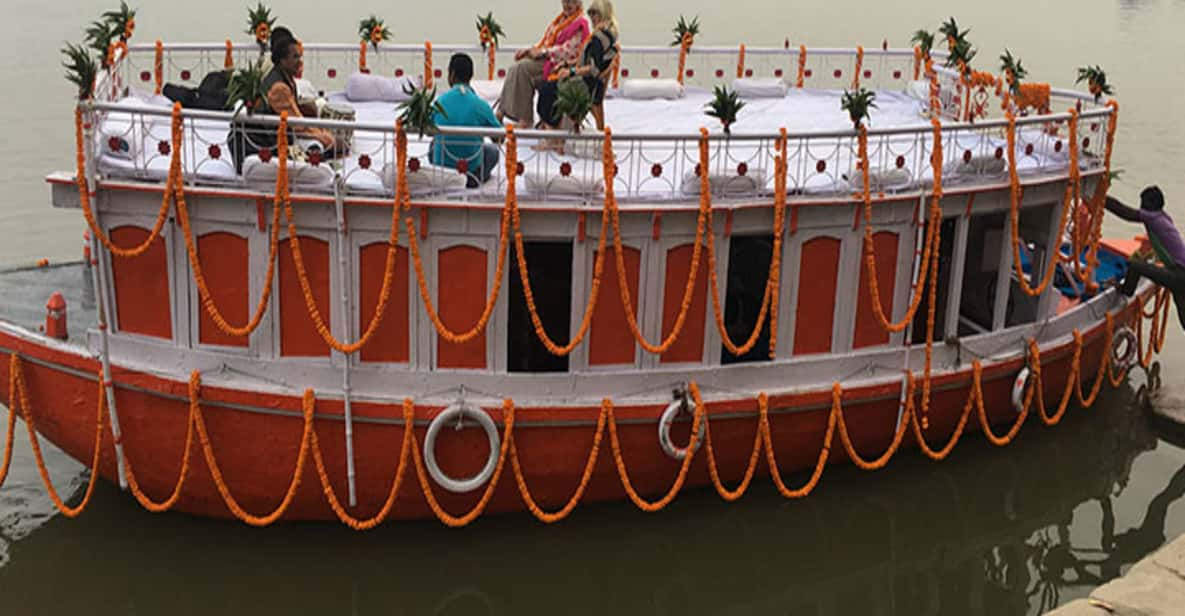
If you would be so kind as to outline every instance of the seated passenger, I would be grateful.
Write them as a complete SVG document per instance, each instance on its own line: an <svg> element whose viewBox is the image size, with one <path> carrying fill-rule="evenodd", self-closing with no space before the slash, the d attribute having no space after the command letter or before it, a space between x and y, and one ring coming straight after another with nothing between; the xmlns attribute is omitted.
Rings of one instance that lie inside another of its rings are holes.
<svg viewBox="0 0 1185 616"><path fill-rule="evenodd" d="M273 35L271 42L271 56L273 67L262 80L261 89L265 94L262 108L258 112L278 115L286 110L290 118L298 118L306 116L297 102L297 88L295 80L303 65L303 58L297 41L289 35ZM320 150L322 157L328 159L337 157L344 154L337 145L333 133L325 129L313 127L302 127L295 129L298 144L306 151Z"/></svg>
<svg viewBox="0 0 1185 616"><path fill-rule="evenodd" d="M591 95L597 128L604 131L603 103L610 68L617 54L618 26L612 0L593 0L587 12L593 23L593 31L583 51L580 61L572 65L557 68L554 79L549 79L540 89L538 112L543 123L549 128L559 128L562 119L555 116L553 108L556 100L559 84L563 79L582 78Z"/></svg>
<svg viewBox="0 0 1185 616"><path fill-rule="evenodd" d="M589 34L589 25L583 14L581 0L562 0L562 14L553 20L536 46L518 52L515 57L516 63L508 70L500 99L499 118L508 117L522 127L531 127L534 123L534 93L557 66L573 65L580 54L582 44Z"/></svg>
<svg viewBox="0 0 1185 616"><path fill-rule="evenodd" d="M448 80L451 88L437 99L445 113L435 113L434 120L438 126L503 128L490 107L469 85L474 71L473 61L467 54L457 53L451 57L448 70ZM500 150L495 144L485 142L481 136L448 136L440 135L433 139L430 147L432 164L456 168L459 161L467 161L467 188L474 188L488 180L500 158Z"/></svg>

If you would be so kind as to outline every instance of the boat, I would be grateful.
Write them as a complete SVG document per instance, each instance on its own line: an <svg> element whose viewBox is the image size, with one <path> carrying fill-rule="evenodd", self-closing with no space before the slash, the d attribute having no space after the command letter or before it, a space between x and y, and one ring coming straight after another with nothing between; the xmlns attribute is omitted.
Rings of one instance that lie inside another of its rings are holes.
<svg viewBox="0 0 1185 616"><path fill-rule="evenodd" d="M757 477L769 478L786 499L808 496L834 462L880 469L904 448L941 461L969 431L1006 446L1027 422L1054 425L1074 406L1089 406L1133 367L1150 365L1164 343L1169 296L1146 283L1129 299L1112 285L1140 241L1100 234L1119 106L1092 93L1024 83L943 64L952 52L889 48L707 47L686 36L677 47L622 47L603 110L610 129L563 132L439 127L437 135L499 138L501 161L488 182L467 189L468 168L429 165L427 136L401 124L394 102L350 99L350 80L378 79L430 88L452 52L489 58L475 91L496 92L516 46L303 43L304 76L319 83L330 105L350 104L354 119L290 118L182 108L159 96L167 83L196 84L203 75L249 64L262 44L121 44L76 113L77 168L48 175L53 207L80 210L88 223L85 258L64 298L93 296L96 316L81 325L59 293L40 327L32 305L14 300L0 323L0 393L10 401L9 446L16 414L25 419L35 445L42 436L95 470L80 503L59 497L34 450L59 510L72 517L85 508L97 479L120 483L147 509L234 518L259 527L279 521L334 520L365 530L392 519L434 518L464 527L485 513L528 512L546 523L561 521L584 503L628 499L647 512L662 510L685 489L712 487L729 502L741 498ZM288 133L305 126L328 129L351 143L350 155L334 162L301 153ZM722 83L741 93L747 105L728 132L706 121L702 111ZM878 106L864 122L840 110L852 93L874 92ZM23 271L0 275L0 285L40 290ZM245 134L272 140L236 161ZM563 150L532 147L558 138Z"/></svg>

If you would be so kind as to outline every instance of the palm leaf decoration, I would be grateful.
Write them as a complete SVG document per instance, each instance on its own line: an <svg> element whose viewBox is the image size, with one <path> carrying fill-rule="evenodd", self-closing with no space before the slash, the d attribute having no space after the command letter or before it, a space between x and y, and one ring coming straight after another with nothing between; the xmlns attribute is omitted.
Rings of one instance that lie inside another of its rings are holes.
<svg viewBox="0 0 1185 616"><path fill-rule="evenodd" d="M101 16L101 20L112 26L114 30L122 40L126 41L130 39L134 31L135 23L136 10L129 8L125 1L121 0L119 9L105 12Z"/></svg>
<svg viewBox="0 0 1185 616"><path fill-rule="evenodd" d="M98 70L96 61L85 46L76 44L68 44L60 51L64 57L63 66L66 70L66 79L78 88L78 97L80 101L92 99L95 80Z"/></svg>
<svg viewBox="0 0 1185 616"><path fill-rule="evenodd" d="M971 29L963 30L960 29L953 15L939 27L939 33L946 37L949 50L953 51L960 41L965 41Z"/></svg>
<svg viewBox="0 0 1185 616"><path fill-rule="evenodd" d="M487 44L492 44L496 49L500 44L500 38L506 35L502 27L495 19L491 10L485 17L479 15L475 24L480 38L483 51L487 50Z"/></svg>
<svg viewBox="0 0 1185 616"><path fill-rule="evenodd" d="M435 132L437 128L435 114L439 113L442 117L447 118L447 113L436 99L436 88L426 89L405 84L404 91L409 97L397 107L401 111L400 118L403 124L408 130L417 132L421 138L427 133Z"/></svg>
<svg viewBox="0 0 1185 616"><path fill-rule="evenodd" d="M244 68L238 69L233 72L228 82L227 91L227 108L233 108L237 102L242 101L249 115L260 106L265 95L262 85L264 76L263 62L261 58Z"/></svg>
<svg viewBox="0 0 1185 616"><path fill-rule="evenodd" d="M380 42L390 40L391 36L391 32L385 25L383 20L374 15L370 15L369 17L361 21L359 25L358 34L363 42L369 42L376 51Z"/></svg>
<svg viewBox="0 0 1185 616"><path fill-rule="evenodd" d="M924 29L915 31L910 41L919 48L924 56L929 56L933 47L935 37L934 33Z"/></svg>
<svg viewBox="0 0 1185 616"><path fill-rule="evenodd" d="M248 9L248 27L245 33L254 37L262 52L266 51L266 47L270 39L271 32L277 20L272 14L270 9L261 2L253 9Z"/></svg>
<svg viewBox="0 0 1185 616"><path fill-rule="evenodd" d="M569 79L561 82L558 88L556 101L554 105L554 112L560 116L573 121L573 132L579 133L584 120L591 111L593 103L591 95L583 79Z"/></svg>
<svg viewBox="0 0 1185 616"><path fill-rule="evenodd" d="M737 92L730 90L725 86L715 86L714 91L714 97L707 105L706 115L718 119L722 124L725 135L731 135L731 125L737 121L737 117L740 111L746 104L739 96Z"/></svg>
<svg viewBox="0 0 1185 616"><path fill-rule="evenodd" d="M100 64L103 69L107 68L107 61L108 51L112 41L120 34L121 30L117 30L115 25L105 20L101 19L95 21L86 29L84 39L86 46L93 50L99 59Z"/></svg>
<svg viewBox="0 0 1185 616"><path fill-rule="evenodd" d="M862 121L868 119L870 110L876 108L875 100L876 96L875 92L862 88L860 88L854 92L845 90L841 100L841 109L847 112L855 130L859 130Z"/></svg>
<svg viewBox="0 0 1185 616"><path fill-rule="evenodd" d="M1095 100L1097 103L1104 94L1110 96L1114 94L1114 87L1108 83L1106 73L1101 67L1097 65L1079 68L1076 83L1087 82L1091 93L1095 96Z"/></svg>
<svg viewBox="0 0 1185 616"><path fill-rule="evenodd" d="M1009 78L1010 88L1014 95L1018 92L1021 81L1028 76L1027 69L1024 68L1020 59L1014 57L1007 48L1004 53L1000 55L1001 69Z"/></svg>
<svg viewBox="0 0 1185 616"><path fill-rule="evenodd" d="M700 33L700 25L698 20L698 16L694 17L689 23L682 14L672 31L675 36L674 40L670 44L671 47L677 47L683 44L684 39L688 34L693 38Z"/></svg>
<svg viewBox="0 0 1185 616"><path fill-rule="evenodd" d="M978 51L974 49L969 41L965 39L960 39L956 43L954 48L950 50L946 61L945 66L949 68L956 68L963 72L971 71L971 63Z"/></svg>

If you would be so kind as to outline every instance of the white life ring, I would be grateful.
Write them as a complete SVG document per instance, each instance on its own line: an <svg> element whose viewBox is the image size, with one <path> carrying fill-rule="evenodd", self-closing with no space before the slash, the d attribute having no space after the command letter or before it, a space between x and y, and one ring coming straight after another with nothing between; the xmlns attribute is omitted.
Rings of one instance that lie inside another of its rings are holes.
<svg viewBox="0 0 1185 616"><path fill-rule="evenodd" d="M1137 362L1137 355L1139 350L1137 337L1134 331L1128 326L1123 326L1113 337L1110 351L1112 364L1121 371L1131 368Z"/></svg>
<svg viewBox="0 0 1185 616"><path fill-rule="evenodd" d="M428 473L435 482L447 491L455 493L465 493L473 491L485 485L493 475L500 453L500 437L495 423L486 412L478 408L460 402L448 407L433 419L428 428L424 443L424 460ZM435 452L435 443L440 430L446 426L457 422L465 416L473 418L486 433L489 440L489 457L486 464L475 476L460 480L450 477L442 471L438 464Z"/></svg>
<svg viewBox="0 0 1185 616"><path fill-rule="evenodd" d="M1018 373L1014 381L1011 394L1011 401L1013 406L1017 413L1023 412L1025 391L1030 379L1031 373L1030 369L1026 366Z"/></svg>
<svg viewBox="0 0 1185 616"><path fill-rule="evenodd" d="M673 443L671 436L671 427L676 417L682 412L684 402L678 399L669 404L663 412L658 423L658 437L660 445L666 454L676 460L684 460L688 454L694 451L687 447L680 448ZM695 450L697 450L704 441L706 430L706 420L700 420ZM693 417L695 410L692 404L692 411Z"/></svg>

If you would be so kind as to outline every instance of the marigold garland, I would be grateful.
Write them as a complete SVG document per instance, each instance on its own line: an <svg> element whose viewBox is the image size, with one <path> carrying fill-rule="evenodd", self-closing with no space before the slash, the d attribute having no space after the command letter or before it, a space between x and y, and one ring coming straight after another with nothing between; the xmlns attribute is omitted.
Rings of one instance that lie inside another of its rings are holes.
<svg viewBox="0 0 1185 616"><path fill-rule="evenodd" d="M856 52L854 73L851 88L853 90L858 90L860 87L860 81L863 68L864 54L864 50L863 46L858 46Z"/></svg>
<svg viewBox="0 0 1185 616"><path fill-rule="evenodd" d="M429 90L433 87L434 73L433 68L432 45L430 41L425 41L424 46L424 66L423 89Z"/></svg>
<svg viewBox="0 0 1185 616"><path fill-rule="evenodd" d="M684 83L686 59L694 40L694 38L690 32L685 32L682 37L679 51L677 80L680 85Z"/></svg>
<svg viewBox="0 0 1185 616"><path fill-rule="evenodd" d="M516 482L522 500L532 514L543 523L552 524L567 518L579 503L590 481L598 459L610 407L603 400L589 455L579 483L573 494L566 504L553 513L544 511L530 493L521 467L513 432L510 435L509 453Z"/></svg>
<svg viewBox="0 0 1185 616"><path fill-rule="evenodd" d="M913 48L914 55L913 74L913 80L918 81L920 76L920 72L922 64L922 51L919 45Z"/></svg>
<svg viewBox="0 0 1185 616"><path fill-rule="evenodd" d="M805 45L800 45L799 50L797 66L797 71L796 88L800 89L804 88L805 69L807 58L807 49Z"/></svg>
<svg viewBox="0 0 1185 616"><path fill-rule="evenodd" d="M702 422L706 421L706 409L702 406L697 406L693 415L690 441L687 447L687 453L683 459L680 468L672 485L665 495L655 501L647 501L633 487L622 455L612 401L606 398L601 404L607 409L607 420L614 462L623 488L629 499L642 511L652 513L662 510L671 503L681 490L686 479L699 444L699 430Z"/></svg>
<svg viewBox="0 0 1185 616"><path fill-rule="evenodd" d="M712 443L710 423L705 412L704 419L705 431L705 446L707 457L707 465L711 481L721 498L727 502L734 502L738 500L747 492L755 473L763 443L764 429L764 423L759 419L755 433L753 449L745 471L737 488L731 490L725 486L721 479ZM697 408L705 408L698 385L693 381L689 387L692 398Z"/></svg>
<svg viewBox="0 0 1185 616"><path fill-rule="evenodd" d="M155 41L154 62L154 94L159 95L161 94L163 83L163 42L159 39Z"/></svg>
<svg viewBox="0 0 1185 616"><path fill-rule="evenodd" d="M200 385L200 380L194 376L196 372L191 374L189 385L189 398L190 402L186 422L187 427L184 447L178 479L170 495L164 501L156 502L144 493L134 473L132 465L125 449L124 468L124 474L131 492L137 501L147 510L153 513L163 513L173 508L180 498L189 473L195 430L195 410L197 395L197 389ZM101 391L99 395L101 405L105 399L105 392Z"/></svg>
<svg viewBox="0 0 1185 616"><path fill-rule="evenodd" d="M736 72L736 78L740 79L744 77L746 51L746 47L744 44L740 44L738 54L738 60Z"/></svg>
<svg viewBox="0 0 1185 616"><path fill-rule="evenodd" d="M230 39L226 39L225 43L224 70L230 70L234 68L233 48L233 44Z"/></svg>
<svg viewBox="0 0 1185 616"><path fill-rule="evenodd" d="M366 73L369 71L367 64L367 49L368 45L366 41L361 41L359 44L359 72Z"/></svg>

